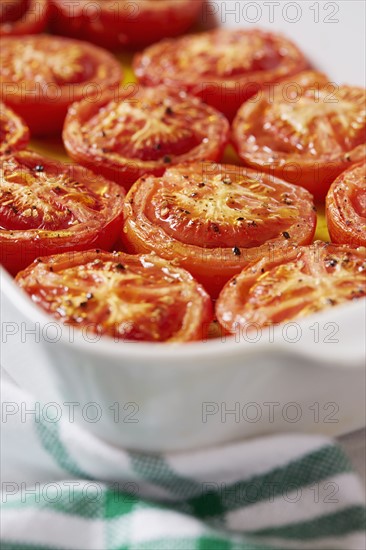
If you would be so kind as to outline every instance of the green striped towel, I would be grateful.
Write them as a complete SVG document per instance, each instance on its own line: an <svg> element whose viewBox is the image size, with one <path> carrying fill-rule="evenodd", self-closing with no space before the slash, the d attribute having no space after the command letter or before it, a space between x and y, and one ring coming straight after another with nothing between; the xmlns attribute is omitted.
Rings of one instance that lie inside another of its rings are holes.
<svg viewBox="0 0 366 550"><path fill-rule="evenodd" d="M155 456L127 451L110 446L75 424L62 419L55 423L30 415L22 418L17 405L34 409L33 399L7 381L2 386L3 415L2 420L2 494L1 533L3 550L58 549L102 550L107 549L134 550L245 550L294 549L365 550L365 513L363 489L344 454L333 442L321 436L291 435L276 435L204 450Z"/></svg>

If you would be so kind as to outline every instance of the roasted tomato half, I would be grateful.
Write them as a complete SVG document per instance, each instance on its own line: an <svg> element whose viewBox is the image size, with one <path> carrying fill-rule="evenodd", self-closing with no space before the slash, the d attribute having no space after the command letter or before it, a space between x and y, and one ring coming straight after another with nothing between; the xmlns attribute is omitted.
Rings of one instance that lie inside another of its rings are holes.
<svg viewBox="0 0 366 550"><path fill-rule="evenodd" d="M2 159L1 164L0 197L0 261L9 272L14 274L28 265L38 256L62 252L68 250L83 250L96 246L107 249L112 247L121 229L123 214L124 192L122 188L80 166L74 165L65 165L28 151L22 151Z"/></svg>
<svg viewBox="0 0 366 550"><path fill-rule="evenodd" d="M26 121L33 135L41 136L61 131L68 107L73 102L86 98L90 101L106 89L113 89L119 86L122 76L120 64L111 54L88 43L64 38L45 35L19 37L7 37L2 39L0 54L0 84L1 98Z"/></svg>
<svg viewBox="0 0 366 550"><path fill-rule="evenodd" d="M204 162L178 166L168 169L162 177L145 176L136 182L126 197L125 222L122 239L129 252L143 252L152 251L168 259L173 259L192 274L214 298L229 279L252 260L268 256L274 248L286 248L294 243L307 244L312 241L316 224L316 217L311 195L305 190L265 174L241 167Z"/></svg>
<svg viewBox="0 0 366 550"><path fill-rule="evenodd" d="M208 295L189 273L154 255L131 256L121 252L111 253L91 250L87 252L72 252L38 259L25 270L18 274L16 281L32 298L38 304L49 313L66 324L77 326L91 334L108 335L120 340L163 342L182 342L201 339L206 336L212 316L212 304Z"/></svg>
<svg viewBox="0 0 366 550"><path fill-rule="evenodd" d="M206 102L224 113L231 120L243 102L260 92L269 84L288 77L307 68L307 62L300 50L291 42L282 36L258 30L225 30L221 29L194 35L190 35L174 40L166 40L153 45L134 58L134 71L142 84L154 87L159 84L174 85L202 98Z"/></svg>
<svg viewBox="0 0 366 550"><path fill-rule="evenodd" d="M51 27L56 33L83 39L92 42L109 49L115 49L123 47L142 47L168 37L176 36L186 31L197 18L202 8L203 0L96 0L92 2L88 0L52 0L53 12L51 20Z"/></svg>
<svg viewBox="0 0 366 550"><path fill-rule="evenodd" d="M113 94L106 93L99 102L84 101L73 105L70 109L66 119L63 135L64 144L70 156L77 161L127 187L146 173L162 175L168 165L197 160L219 160L228 139L229 126L225 117L196 98L181 92L164 87L150 88L137 88L131 93L128 89L119 91L118 98L113 98Z"/></svg>
<svg viewBox="0 0 366 550"><path fill-rule="evenodd" d="M351 167L340 175L331 186L326 197L326 213L328 229L332 242L337 243L342 243L354 246L366 246L366 163L364 163Z"/></svg>
<svg viewBox="0 0 366 550"><path fill-rule="evenodd" d="M49 13L49 5L48 0L1 0L0 5L0 36L9 36L35 34L42 32L47 24Z"/></svg>
<svg viewBox="0 0 366 550"><path fill-rule="evenodd" d="M348 246L328 244L318 241L308 247L291 247L283 252L278 252L270 259L264 258L246 267L239 275L234 277L223 289L216 304L216 313L218 321L227 332L234 333L240 328L260 328L301 318L338 304L366 296L366 248L354 249Z"/></svg>
<svg viewBox="0 0 366 550"><path fill-rule="evenodd" d="M29 130L22 119L17 115L8 107L4 103L0 102L0 155L9 154L13 151L24 148L28 144L29 138Z"/></svg>
<svg viewBox="0 0 366 550"><path fill-rule="evenodd" d="M358 162L363 159L365 154L366 118L366 96L365 89L347 86L339 86L330 82L322 73L304 72L279 87L273 94L269 94L257 102L249 102L241 107L233 124L233 141L239 155L245 164L273 174L286 180L305 187L318 199L323 199L332 181L352 163Z"/></svg>

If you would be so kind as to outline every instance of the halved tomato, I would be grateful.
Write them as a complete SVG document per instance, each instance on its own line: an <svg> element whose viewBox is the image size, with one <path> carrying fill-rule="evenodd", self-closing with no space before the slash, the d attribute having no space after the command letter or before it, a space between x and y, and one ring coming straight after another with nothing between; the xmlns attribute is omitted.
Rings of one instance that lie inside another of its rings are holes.
<svg viewBox="0 0 366 550"><path fill-rule="evenodd" d="M118 61L109 53L88 43L64 38L45 35L27 36L21 38L7 37L2 39L0 55L0 76L1 98L21 116L22 116L30 128L32 135L45 135L61 131L68 107L72 102L87 98L91 101L106 89L114 89L119 86L122 76L121 67Z"/></svg>
<svg viewBox="0 0 366 550"><path fill-rule="evenodd" d="M86 166L93 166L93 170L127 187L146 173L161 175L169 165L202 159L215 160L220 159L228 139L229 125L224 116L194 97L189 96L185 93L163 87L151 88L136 88L120 90L117 98L108 92L97 102L84 101L73 105L70 109L66 119L63 134L64 145L72 158Z"/></svg>
<svg viewBox="0 0 366 550"><path fill-rule="evenodd" d="M270 173L306 188L318 199L323 199L333 180L352 163L358 162L365 157L366 107L365 89L347 86L338 86L331 82L321 73L305 72L280 85L273 95L269 94L257 102L249 102L241 107L233 124L233 141L239 155L245 164Z"/></svg>
<svg viewBox="0 0 366 550"><path fill-rule="evenodd" d="M334 181L329 190L326 199L326 213L328 229L332 242L347 244L353 246L366 246L366 162L352 167L345 171Z"/></svg>
<svg viewBox="0 0 366 550"><path fill-rule="evenodd" d="M227 332L234 333L240 328L265 327L301 318L338 304L366 296L366 248L353 249L347 246L328 244L318 241L308 247L292 247L285 251L279 251L270 259L264 258L247 266L239 275L234 277L223 289L216 304L216 313L218 321Z"/></svg>
<svg viewBox="0 0 366 550"><path fill-rule="evenodd" d="M48 0L1 0L0 7L0 36L14 36L32 34L36 34L42 32L47 24L49 13L49 5Z"/></svg>
<svg viewBox="0 0 366 550"><path fill-rule="evenodd" d="M108 335L120 340L162 342L182 342L201 339L206 336L212 316L212 304L208 295L189 273L154 255L131 256L121 252L111 253L91 250L87 252L72 252L38 259L25 270L19 273L16 278L17 283L31 296L33 300L49 313L66 324L76 326L88 331L88 334Z"/></svg>
<svg viewBox="0 0 366 550"><path fill-rule="evenodd" d="M8 107L4 103L0 102L0 155L9 154L13 151L24 148L29 143L29 130L22 119L17 115Z"/></svg>
<svg viewBox="0 0 366 550"><path fill-rule="evenodd" d="M13 275L28 265L38 256L61 252L68 250L83 250L96 246L107 249L112 247L121 229L123 217L124 192L122 188L78 165L66 165L28 151L22 151L2 159L1 166L0 195L0 261Z"/></svg>
<svg viewBox="0 0 366 550"><path fill-rule="evenodd" d="M185 32L196 20L203 4L203 0L95 0L91 2L87 0L52 0L53 14L51 21L52 28L56 33L86 40L92 42L109 49L116 49L122 47L142 47L167 37L176 36Z"/></svg>
<svg viewBox="0 0 366 550"><path fill-rule="evenodd" d="M178 166L168 169L162 177L145 176L135 183L126 197L125 218L122 240L129 252L142 252L153 251L163 257L175 261L190 272L215 297L229 279L251 261L270 255L275 248L287 248L293 244L307 244L311 242L315 231L316 217L311 195L305 190L265 174L241 167L205 162Z"/></svg>
<svg viewBox="0 0 366 550"><path fill-rule="evenodd" d="M224 113L229 119L233 118L242 103L262 90L271 83L279 81L305 69L308 64L303 54L292 42L280 35L255 29L250 30L246 29L234 30L220 29L195 35L191 35L173 40L166 40L153 45L135 57L133 66L136 74L142 84L152 86L161 84L172 85L198 96L206 102Z"/></svg>

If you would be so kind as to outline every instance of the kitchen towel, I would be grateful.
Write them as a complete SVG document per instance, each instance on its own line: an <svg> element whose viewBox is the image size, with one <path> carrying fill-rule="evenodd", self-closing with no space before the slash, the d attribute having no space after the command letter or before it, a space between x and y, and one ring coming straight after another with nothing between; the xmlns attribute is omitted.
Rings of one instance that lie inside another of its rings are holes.
<svg viewBox="0 0 366 550"><path fill-rule="evenodd" d="M365 507L363 487L341 448L324 436L292 434L268 436L199 451L158 455L149 455L117 448L99 439L68 418L42 414L34 398L8 381L2 381L2 406L1 429L1 549L6 550L110 550L249 550L292 549L365 550Z"/></svg>

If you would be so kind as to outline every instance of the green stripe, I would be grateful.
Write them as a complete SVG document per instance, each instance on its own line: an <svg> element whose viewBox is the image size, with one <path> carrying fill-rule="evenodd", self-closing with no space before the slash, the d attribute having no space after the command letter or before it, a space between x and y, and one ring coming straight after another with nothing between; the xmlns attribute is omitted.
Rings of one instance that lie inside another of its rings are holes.
<svg viewBox="0 0 366 550"><path fill-rule="evenodd" d="M286 465L277 468L263 475L255 476L245 481L240 481L224 488L219 491L211 491L190 500L189 504L193 514L200 518L209 518L220 517L230 511L250 506L259 502L273 498L312 484L347 471L351 470L350 463L342 451L337 446L326 446Z"/></svg>
<svg viewBox="0 0 366 550"><path fill-rule="evenodd" d="M106 490L104 489L100 496L94 500L90 500L80 489L68 492L65 488L60 495L55 494L55 501L51 502L51 491L48 491L48 498L46 499L41 497L38 503L36 499L36 495L28 495L23 502L21 496L8 502L2 504L2 509L5 514L8 509L19 509L20 519L22 510L33 507L39 510L49 510L58 513L75 516L83 518L94 519L103 518L103 514ZM42 491L42 485L39 490Z"/></svg>
<svg viewBox="0 0 366 550"><path fill-rule="evenodd" d="M366 525L366 509L362 506L353 506L332 514L324 515L307 522L299 522L299 523L253 531L247 534L254 536L278 537L287 539L310 540L316 538L321 538L343 536L355 532L364 532Z"/></svg>
<svg viewBox="0 0 366 550"><path fill-rule="evenodd" d="M273 547L261 544L260 545L254 544L251 542L240 542L232 540L225 540L212 537L203 537L198 540L196 546L194 547L198 550L273 550Z"/></svg>
<svg viewBox="0 0 366 550"><path fill-rule="evenodd" d="M102 489L101 497L91 501L80 489L72 491L64 490L56 500L56 492L54 502L52 502L51 495L51 491L48 491L48 500L42 498L37 502L38 495L30 494L23 500L24 496L13 497L6 502L1 503L2 510L6 513L6 510L17 509L21 511L32 507L41 510L49 510L59 513L71 515L84 518L113 520L131 513L138 507L139 509L143 508L159 510L170 510L169 506L155 502L151 502L140 499L138 496L119 491L107 486L97 483ZM42 484L39 491L42 492Z"/></svg>
<svg viewBox="0 0 366 550"><path fill-rule="evenodd" d="M62 485L63 481L55 484L60 486L62 490L59 495L54 490L54 502L52 492L48 490L46 498L42 498L42 485L37 495L33 494L27 494L26 499L21 494L18 498L13 498L7 502L3 502L1 506L4 511L15 508L21 510L33 507L43 510L45 509L60 513L91 519L111 519L129 514L136 506L140 502L137 496L115 490L100 483L95 484L101 489L101 493L96 493L92 482L88 493L84 487L84 492L80 489L72 489ZM39 502L37 500L39 492L41 495Z"/></svg>
<svg viewBox="0 0 366 550"><path fill-rule="evenodd" d="M105 519L112 519L123 516L132 512L140 502L138 495L129 494L124 492L108 489L105 494L105 506L104 515Z"/></svg>
<svg viewBox="0 0 366 550"><path fill-rule="evenodd" d="M57 423L48 423L41 421L35 424L37 434L43 447L61 468L76 478L82 478L86 480L91 480L94 479L84 471L69 454L59 435L59 428Z"/></svg>
<svg viewBox="0 0 366 550"><path fill-rule="evenodd" d="M130 452L129 456L133 470L138 474L140 478L145 480L161 488L166 489L169 493L179 495L181 499L183 497L187 498L202 492L202 485L201 483L181 475L174 471L166 461L163 456L156 456Z"/></svg>
<svg viewBox="0 0 366 550"><path fill-rule="evenodd" d="M196 546L197 550L232 550L233 545L230 541L226 540L219 539L212 537L201 537L197 542Z"/></svg>

